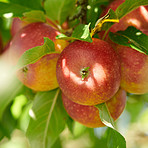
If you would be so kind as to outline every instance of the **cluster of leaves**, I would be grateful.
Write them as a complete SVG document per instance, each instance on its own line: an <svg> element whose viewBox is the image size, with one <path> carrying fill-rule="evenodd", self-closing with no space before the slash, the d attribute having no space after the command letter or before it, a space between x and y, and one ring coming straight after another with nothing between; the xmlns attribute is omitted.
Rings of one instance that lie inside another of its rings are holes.
<svg viewBox="0 0 148 148"><path fill-rule="evenodd" d="M74 135L74 121L68 116L63 107L61 97L60 89L58 88L54 90L45 92L34 92L25 86L14 77L8 82L7 87L0 92L0 140L5 136L10 138L13 130L18 128L25 132L27 137L29 140L32 148L36 147L45 148L55 147L60 145L60 135L67 125L70 132ZM102 11L101 6L109 4L108 0L54 0L30 0L29 2L25 0L0 0L0 14L1 20L0 27L5 43L10 39L9 27L6 36L6 14L11 14L11 17L25 17L25 21L34 22L45 22L46 17L50 18L55 24L59 26L59 30L64 33L56 37L70 41L75 40L80 40L89 42L93 42L90 34L90 30L95 27L95 24L99 17ZM100 112L100 118L109 127L99 140L95 134L93 129L85 128L85 133L89 134L90 138L93 142L93 147L97 147L98 144L103 147L107 147L111 148L118 147L125 148L126 144L125 140L120 133L118 133L115 129L114 123L105 105L103 104L97 106ZM148 37L138 30L133 27L129 27L127 30L115 33L116 34L110 33L110 38L115 42L122 45L129 46L146 54L148 54L148 42L142 42L148 38ZM45 41L43 46L34 47L23 54L19 61L17 68L23 67L29 64L34 63L43 56L54 51L54 43L47 38L44 38ZM126 0L126 2L119 6L116 12L110 9L110 19L119 19L134 9L141 5L148 5L148 2L144 0ZM141 96L140 103L136 104L137 106L136 114L130 107L134 103L127 102L127 110L131 115L131 122L137 121L137 116L144 107L143 101L148 101L143 99L147 97ZM72 33L70 36L66 36L64 31L62 30L61 26L65 21L69 21L70 28L72 28ZM107 24L103 24L102 30L108 30L113 23L109 23ZM136 96L129 94L129 100L131 98L137 100ZM86 16L80 15L83 10ZM137 38L137 32L140 32L140 37ZM84 6L83 2L88 4ZM39 54L33 54L37 52Z"/></svg>

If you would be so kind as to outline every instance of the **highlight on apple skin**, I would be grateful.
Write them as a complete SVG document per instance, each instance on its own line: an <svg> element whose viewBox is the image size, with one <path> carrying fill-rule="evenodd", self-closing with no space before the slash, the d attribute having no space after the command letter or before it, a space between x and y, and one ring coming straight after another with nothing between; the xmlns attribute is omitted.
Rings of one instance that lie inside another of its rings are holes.
<svg viewBox="0 0 148 148"><path fill-rule="evenodd" d="M65 109L70 116L71 118L80 123L88 127L92 128L101 127L105 126L102 122L99 115L99 110L94 106L87 106L78 104L70 100L72 99L68 98L62 93L62 98ZM126 101L126 93L123 89L119 89L118 91L110 100L106 102L106 104L111 115L114 120L117 120L122 113L125 107Z"/></svg>
<svg viewBox="0 0 148 148"><path fill-rule="evenodd" d="M94 38L92 43L85 42L81 41L75 41L65 48L60 55L60 56L57 63L56 73L58 82L61 89L65 95L73 101L79 104L86 105L94 105L105 102L115 95L114 94L118 91L120 84L120 63L118 55L116 53L112 47L106 42L102 40L96 39Z"/></svg>
<svg viewBox="0 0 148 148"><path fill-rule="evenodd" d="M37 61L36 63L28 65L19 71L17 74L18 77L21 82L28 87L36 91L44 91L51 90L58 87L58 85L56 77L56 63L60 53L63 49L64 48L69 44L67 41L62 40L60 45L60 41L56 42L56 40L55 38L60 32L56 30L47 24L38 22L39 23L32 23L19 30L12 39L9 46L8 53L10 61L15 65L22 54L27 50L34 47L39 46L44 44L44 38L42 37L47 37L53 41L57 43L55 43L55 50L59 52L56 54L50 53L52 54L48 54Z"/></svg>

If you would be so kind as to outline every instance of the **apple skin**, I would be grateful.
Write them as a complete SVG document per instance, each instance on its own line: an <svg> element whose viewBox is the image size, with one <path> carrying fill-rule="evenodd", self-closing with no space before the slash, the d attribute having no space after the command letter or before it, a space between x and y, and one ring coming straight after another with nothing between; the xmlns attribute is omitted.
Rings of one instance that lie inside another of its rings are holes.
<svg viewBox="0 0 148 148"><path fill-rule="evenodd" d="M105 126L101 121L99 114L99 110L94 106L87 106L78 104L72 101L68 98L62 93L62 98L65 109L70 116L71 118L80 123L88 127L92 128L101 127ZM107 100L106 104L111 115L114 120L117 120L119 116L120 116L123 111L125 107L126 101L126 93L123 89L119 89L117 93L108 101Z"/></svg>
<svg viewBox="0 0 148 148"><path fill-rule="evenodd" d="M44 44L44 40L43 37L47 37L53 41L53 42L57 42L55 44L55 50L59 52L60 52L69 44L68 42L63 40L58 40L58 42L55 38L60 32L56 30L52 27L44 23L36 22L38 23L33 23L29 24L20 30L16 34L12 39L10 43L9 50L9 58L12 59L13 62L16 63L22 54L27 50L34 47L43 45Z"/></svg>
<svg viewBox="0 0 148 148"><path fill-rule="evenodd" d="M106 42L102 40L96 39L94 38L92 43L81 41L75 41L65 48L60 55L59 60L58 58L56 73L58 82L61 89L65 95L73 101L79 104L86 105L94 105L105 102L111 98L116 93L119 88L120 82L120 63L118 55L116 53L112 47ZM83 68L87 68L85 67L89 67L88 74L88 76L82 80L81 72Z"/></svg>
<svg viewBox="0 0 148 148"><path fill-rule="evenodd" d="M121 61L121 87L125 90L130 93L139 94L141 94L148 93L148 56L137 51L129 47L124 46L120 45L116 46L116 49L119 54Z"/></svg>
<svg viewBox="0 0 148 148"><path fill-rule="evenodd" d="M18 71L17 74L18 79L20 79L23 84L32 89L36 91L46 91L54 89L58 87L58 85L56 77L56 65L59 55L60 54L54 53L56 54L51 54L43 56L41 59L36 62L37 63L27 65L26 67Z"/></svg>
<svg viewBox="0 0 148 148"><path fill-rule="evenodd" d="M124 17L120 19L119 23L115 23L110 29L111 32L123 31L127 29L129 26L133 26L138 29L142 31L144 33L148 35L148 6L141 6L136 9L132 11L126 15ZM113 2L109 4L109 5L103 13L102 15L106 14L109 9L110 8L114 10L115 11L119 5L123 3L126 0L114 0Z"/></svg>
<svg viewBox="0 0 148 148"><path fill-rule="evenodd" d="M105 40L110 43L113 48L117 49L118 54L119 53L121 61L121 87L125 90L130 93L139 94L143 94L148 92L148 66L148 56L145 55L129 47L119 45L111 41L108 37L108 35L107 35ZM115 24L110 28L110 32L124 31L128 26L133 26L140 30L147 35L148 35L148 6L141 6L139 7L120 19L120 22ZM126 0L116 0L111 3L110 4L104 12L104 14L109 10L107 9L111 8L115 11L117 7L125 1ZM101 32L100 35L101 38L103 36L103 32Z"/></svg>
<svg viewBox="0 0 148 148"><path fill-rule="evenodd" d="M33 64L31 64L18 71L17 75L19 79L23 84L32 89L36 91L46 91L51 90L58 87L58 85L56 77L56 63L59 56L61 50L63 50L64 46L67 46L68 42L62 40L62 44L60 44L60 40L56 46L55 44L55 48L57 52L58 50L58 54L49 54L43 57ZM18 60L23 53L27 50L36 46L44 45L44 41L43 37L47 37L54 41L55 42L56 41L55 37L61 32L59 32L50 26L44 23L31 23L26 26L18 31L12 39L10 43L8 51L9 53L10 62L14 65L18 62Z"/></svg>
<svg viewBox="0 0 148 148"><path fill-rule="evenodd" d="M29 24L29 23L22 21L20 18L16 17L12 19L11 28L10 30L12 37L17 33L20 29Z"/></svg>

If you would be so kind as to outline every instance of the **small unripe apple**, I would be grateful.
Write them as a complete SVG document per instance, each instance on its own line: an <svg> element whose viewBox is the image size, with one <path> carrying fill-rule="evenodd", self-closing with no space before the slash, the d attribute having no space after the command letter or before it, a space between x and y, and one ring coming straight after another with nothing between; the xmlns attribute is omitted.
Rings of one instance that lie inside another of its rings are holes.
<svg viewBox="0 0 148 148"><path fill-rule="evenodd" d="M65 48L60 55L60 56L57 63L57 68L56 73L58 82L61 89L65 95L73 101L79 104L86 105L95 105L106 101L113 97L119 88L120 82L120 62L118 56L112 47L106 42L102 40L96 39L94 38L92 43L81 41L75 41Z"/></svg>
<svg viewBox="0 0 148 148"><path fill-rule="evenodd" d="M98 127L102 127L105 126L102 122L99 115L99 110L94 106L87 106L78 104L72 101L63 94L62 93L62 98L65 109L70 116L76 121L77 121L82 124L88 127L94 128ZM114 120L118 120L117 119L121 114L123 111L125 107L126 101L126 92L124 90L120 89L118 91L110 100L106 102L106 104L111 115Z"/></svg>
<svg viewBox="0 0 148 148"><path fill-rule="evenodd" d="M18 60L23 53L27 50L34 47L43 45L44 43L44 38L42 37L47 37L52 40L55 44L55 49L60 52L66 45L67 47L68 42L61 40L61 45L59 39L58 41L54 38L61 32L59 32L50 26L44 23L31 23L26 26L18 31L12 39L10 43L8 51L9 51L9 57L11 62L15 64L19 61ZM56 63L59 56L59 54L55 54L51 53L53 54L48 54L37 61L36 63L28 65L22 69L17 73L18 78L28 87L36 91L47 91L55 88L59 86L58 85L56 78Z"/></svg>
<svg viewBox="0 0 148 148"><path fill-rule="evenodd" d="M139 94L141 94L148 93L148 56L133 49L132 48L120 45L119 45L117 46L116 47L117 51L119 54L121 61L121 87L125 90L130 93Z"/></svg>

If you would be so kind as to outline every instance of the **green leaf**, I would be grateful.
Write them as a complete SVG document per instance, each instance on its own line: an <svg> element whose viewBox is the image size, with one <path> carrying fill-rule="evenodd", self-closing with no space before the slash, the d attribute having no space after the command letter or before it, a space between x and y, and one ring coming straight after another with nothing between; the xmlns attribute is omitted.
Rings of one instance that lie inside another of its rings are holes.
<svg viewBox="0 0 148 148"><path fill-rule="evenodd" d="M67 118L66 123L69 130L73 135L74 130L73 132L74 128L74 121L68 114Z"/></svg>
<svg viewBox="0 0 148 148"><path fill-rule="evenodd" d="M49 148L52 146L59 136L59 135L63 130L65 127L65 119L67 118L67 114L65 112L64 108L62 104L62 101L59 88L54 90L46 92L38 92L34 100L33 106L31 111L32 115L32 117L30 121L29 126L27 130L27 137L28 137L32 148Z"/></svg>
<svg viewBox="0 0 148 148"><path fill-rule="evenodd" d="M146 0L127 0L119 6L116 10L117 11L115 11L119 19L120 19L127 14L138 7L142 5L148 5L148 1Z"/></svg>
<svg viewBox="0 0 148 148"><path fill-rule="evenodd" d="M125 139L120 133L115 130L111 128L109 128L107 140L107 148L126 148L126 143Z"/></svg>
<svg viewBox="0 0 148 148"><path fill-rule="evenodd" d="M53 144L51 148L62 148L62 143L60 138L58 138L54 144Z"/></svg>
<svg viewBox="0 0 148 148"><path fill-rule="evenodd" d="M108 4L108 0L98 0L100 1L96 0L88 0L88 4L87 17L87 23L90 23L91 21L91 28L94 27L94 26L102 11L101 6L101 5L106 4Z"/></svg>
<svg viewBox="0 0 148 148"><path fill-rule="evenodd" d="M25 0L9 0L11 3L18 4L25 7L35 10L41 10L42 8L42 0L35 0L35 1L33 0L29 0L29 2Z"/></svg>
<svg viewBox="0 0 148 148"><path fill-rule="evenodd" d="M0 2L0 16L1 16L6 13L10 13L14 16L12 17L21 17L25 11L26 12L32 10L43 10L42 6L41 2L42 4L42 0L38 0L34 1L35 0L30 0L29 2L25 0L9 0L9 2Z"/></svg>
<svg viewBox="0 0 148 148"><path fill-rule="evenodd" d="M13 117L10 111L11 104L9 104L6 108L4 112L3 113L2 119L0 121L0 140L5 136L9 138L11 138L12 131L17 127L17 122Z"/></svg>
<svg viewBox="0 0 148 148"><path fill-rule="evenodd" d="M103 123L107 126L113 128L115 128L114 123L114 121L110 114L110 113L106 104L107 103L101 103L103 104L99 104L95 106L99 111L100 118L102 122Z"/></svg>
<svg viewBox="0 0 148 148"><path fill-rule="evenodd" d="M2 116L3 112L10 102L15 99L16 96L22 93L24 87L22 83L15 78L14 79L4 83L6 84L5 89L2 89L0 84L0 87L1 88L0 95L0 119ZM11 72L10 70L9 72Z"/></svg>
<svg viewBox="0 0 148 148"><path fill-rule="evenodd" d="M109 131L107 135L107 147L110 148L126 148L126 142L123 136L117 131L115 129L113 118L111 116L107 106L106 103L101 103L103 104L99 104L95 106L98 110L99 109L100 118L103 123L107 126L108 126Z"/></svg>
<svg viewBox="0 0 148 148"><path fill-rule="evenodd" d="M7 13L11 13L14 17L17 17L22 16L23 13L31 10L32 9L16 4L10 3L6 3L0 2L0 16L2 16Z"/></svg>
<svg viewBox="0 0 148 148"><path fill-rule="evenodd" d="M36 22L45 22L46 20L45 16L43 11L37 10L33 10L29 12L26 12L23 14L25 18L23 20L31 23Z"/></svg>
<svg viewBox="0 0 148 148"><path fill-rule="evenodd" d="M104 23L101 29L101 30L105 30L106 31L107 30L108 31L110 27L115 23L111 22L107 22L105 23ZM117 17L115 12L111 9L110 8L108 12L109 16L108 19L118 19L118 17Z"/></svg>
<svg viewBox="0 0 148 148"><path fill-rule="evenodd" d="M18 69L26 66L26 65L35 63L37 61L42 57L47 54L54 53L55 53L55 49L53 41L46 37L44 37L44 44L42 46L38 46L30 49L25 52L24 53L20 58L17 64L16 68L18 68Z"/></svg>
<svg viewBox="0 0 148 148"><path fill-rule="evenodd" d="M66 35L62 34L59 35L55 38L57 39L72 40L79 40L83 41L92 42L92 39L90 35L89 28L90 24L87 25L81 24L77 26L73 32L71 37L67 37Z"/></svg>
<svg viewBox="0 0 148 148"><path fill-rule="evenodd" d="M44 6L46 13L49 17L50 19L58 21L59 24L62 24L65 20L66 22L67 17L70 15L73 10L75 6L75 0L46 0L44 4Z"/></svg>
<svg viewBox="0 0 148 148"><path fill-rule="evenodd" d="M110 39L114 42L118 44L130 47L138 51L148 55L148 36L144 34L139 30L131 26L129 27L124 31L119 31L115 33L110 32L109 35Z"/></svg>

